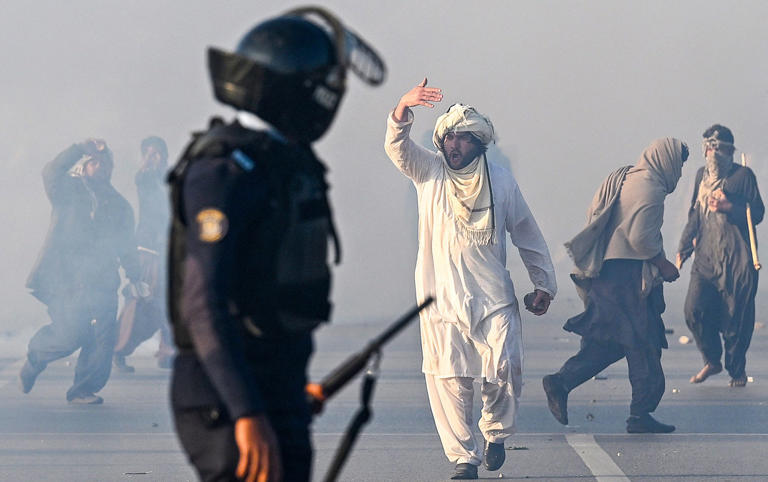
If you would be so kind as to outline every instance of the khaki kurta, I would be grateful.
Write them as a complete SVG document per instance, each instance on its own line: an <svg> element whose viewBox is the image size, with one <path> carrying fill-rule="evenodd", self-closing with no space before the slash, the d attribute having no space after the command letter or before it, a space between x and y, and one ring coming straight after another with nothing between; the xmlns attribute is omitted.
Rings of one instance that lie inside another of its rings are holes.
<svg viewBox="0 0 768 482"><path fill-rule="evenodd" d="M472 244L458 233L446 194L445 158L441 153L428 150L414 143L409 135L414 116L410 112L407 122L397 123L389 116L385 147L387 154L399 170L413 181L417 191L419 218L419 247L415 273L417 299L422 300L429 295L434 295L435 303L421 313L421 332L423 355L422 372L439 377L483 377L494 383L509 367L514 374L522 371L522 342L520 330L520 317L513 284L506 268L505 232L509 233L535 287L554 296L556 292L555 274L547 246L513 176L509 171L489 162L489 167L496 223L494 243L486 245ZM504 308L511 308L516 318L514 326L507 323L490 323L490 316Z"/></svg>

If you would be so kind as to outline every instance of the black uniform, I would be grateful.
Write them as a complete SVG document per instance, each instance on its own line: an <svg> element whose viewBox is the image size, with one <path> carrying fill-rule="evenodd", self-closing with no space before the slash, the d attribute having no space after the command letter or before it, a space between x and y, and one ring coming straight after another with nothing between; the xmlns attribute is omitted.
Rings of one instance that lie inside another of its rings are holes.
<svg viewBox="0 0 768 482"><path fill-rule="evenodd" d="M680 242L679 252L684 259L695 253L688 292L685 303L685 318L705 362L715 366L721 366L721 357L725 346L725 367L733 379L743 378L745 374L746 354L753 333L755 316L755 298L758 282L758 273L754 267L751 254L746 213L746 203L750 204L753 222L755 226L763 220L764 208L755 177L750 169L734 163L724 180L722 189L733 206L729 213L705 212L697 202L699 187L705 172L704 166L698 170L688 220ZM724 340L721 345L720 332Z"/></svg>
<svg viewBox="0 0 768 482"><path fill-rule="evenodd" d="M122 265L130 281L138 281L140 273L136 251L133 213L129 204L109 182L89 182L85 177L76 175L70 171L86 152L81 145L72 145L44 167L43 178L46 193L52 205L51 222L47 237L36 264L28 279L27 286L38 299L47 305L52 322L38 330L29 343L28 360L36 372L43 370L47 364L81 349L76 366L74 383L67 393L68 400L99 391L108 381L117 330L116 317L120 279L118 268Z"/></svg>
<svg viewBox="0 0 768 482"><path fill-rule="evenodd" d="M305 393L307 364L313 348L311 329L328 318L330 277L326 259L329 236L334 236L326 195L325 168L308 147L286 143L266 133L248 130L237 124L217 126L194 141L170 176L174 206L170 247L170 313L178 354L174 364L171 398L179 439L203 480L233 480L238 457L233 428L238 417L266 414L279 440L285 480L309 480L312 454L308 427L312 417Z"/></svg>

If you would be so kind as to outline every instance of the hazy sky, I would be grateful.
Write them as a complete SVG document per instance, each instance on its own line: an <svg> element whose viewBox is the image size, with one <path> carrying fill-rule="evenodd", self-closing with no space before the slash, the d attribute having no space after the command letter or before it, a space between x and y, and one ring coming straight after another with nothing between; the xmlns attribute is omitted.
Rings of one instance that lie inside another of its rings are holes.
<svg viewBox="0 0 768 482"><path fill-rule="evenodd" d="M444 89L445 99L435 110L417 109L414 137L426 139L437 116L457 100L474 105L494 121L499 138L497 147L509 161L556 260L562 301L575 296L567 276L571 266L561 245L581 228L588 203L603 178L616 167L633 163L645 146L658 137L675 136L689 143L692 154L676 192L668 197L664 235L667 254L674 256L690 196L694 171L701 164L700 133L715 121L733 128L737 147L751 154L761 187L768 186L768 170L759 163L768 158L768 63L767 2L761 1L441 1L322 2L378 49L389 66L389 77L382 88L369 88L350 75L348 93L330 133L317 144L317 151L331 168L332 197L345 254L344 263L336 272L334 295L338 322L389 319L413 302L416 215L414 188L392 165L382 149L386 115L403 93L427 75L430 84ZM172 157L177 156L192 131L203 127L211 114L232 117L233 111L213 102L205 62L205 47L211 45L231 50L250 27L297 4L280 1L37 1L3 0L0 21L2 108L0 134L5 175L0 179L3 235L0 304L0 332L35 328L48 321L43 308L23 287L45 235L50 211L39 174L43 165L70 144L92 136L104 138L116 154L114 184L135 205L134 175L139 157L139 142L149 134L166 138ZM519 294L530 287L515 251L507 257ZM668 292L674 294L669 310L680 315L686 277Z"/></svg>

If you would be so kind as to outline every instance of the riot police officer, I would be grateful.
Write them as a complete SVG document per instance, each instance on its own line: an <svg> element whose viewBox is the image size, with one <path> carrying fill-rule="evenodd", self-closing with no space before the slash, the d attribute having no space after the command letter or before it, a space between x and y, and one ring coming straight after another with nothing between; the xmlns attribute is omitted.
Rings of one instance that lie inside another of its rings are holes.
<svg viewBox="0 0 768 482"><path fill-rule="evenodd" d="M385 66L372 49L327 11L317 8L300 8L257 25L242 38L234 54L210 47L207 55L216 99L241 111L231 124L214 118L207 132L196 134L169 177L172 201L169 284L169 308L178 352L173 371L171 402L179 440L202 480L309 480L312 454L308 428L312 416L304 393L307 365L313 348L312 329L330 318L330 271L325 260L332 241L338 262L340 251L326 194L325 167L309 146L327 131L345 91L346 69L351 69L372 86L383 82ZM257 130L250 128L253 114L270 126Z"/></svg>

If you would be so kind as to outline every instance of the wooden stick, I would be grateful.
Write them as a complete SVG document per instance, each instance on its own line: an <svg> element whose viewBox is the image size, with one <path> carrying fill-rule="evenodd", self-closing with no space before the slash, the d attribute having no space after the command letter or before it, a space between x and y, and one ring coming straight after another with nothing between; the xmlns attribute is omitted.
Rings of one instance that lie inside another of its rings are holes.
<svg viewBox="0 0 768 482"><path fill-rule="evenodd" d="M754 268L759 271L761 269L761 265L759 261L756 243L755 229L753 223L751 213L751 209L749 204L747 201L746 206L746 214L748 226L749 234L750 245ZM742 166L746 166L746 154L742 152L741 157Z"/></svg>

